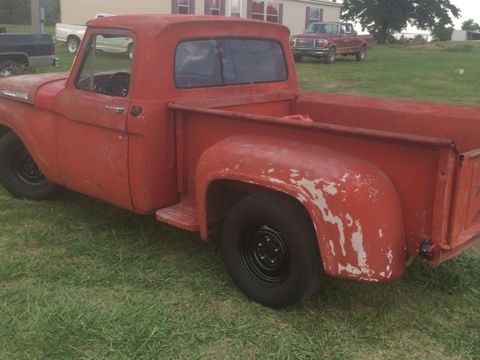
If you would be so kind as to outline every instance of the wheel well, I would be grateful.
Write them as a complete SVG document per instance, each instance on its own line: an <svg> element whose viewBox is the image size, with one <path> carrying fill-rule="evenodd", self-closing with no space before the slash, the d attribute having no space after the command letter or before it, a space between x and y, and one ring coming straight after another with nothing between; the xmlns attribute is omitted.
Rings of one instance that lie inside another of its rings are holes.
<svg viewBox="0 0 480 360"><path fill-rule="evenodd" d="M0 124L0 138L2 138L5 134L11 130L11 129L4 125Z"/></svg>
<svg viewBox="0 0 480 360"><path fill-rule="evenodd" d="M206 194L206 208L208 232L209 234L217 232L221 227L226 213L239 201L244 197L259 192L268 192L280 194L299 204L304 211L305 215L312 223L312 229L313 227L313 222L310 215L304 205L297 199L285 193L263 187L259 185L247 183L239 181L227 180L218 180L211 183Z"/></svg>
<svg viewBox="0 0 480 360"><path fill-rule="evenodd" d="M0 63L4 61L13 61L22 65L28 66L29 65L28 58L26 55L20 54L3 54L5 55L0 55Z"/></svg>

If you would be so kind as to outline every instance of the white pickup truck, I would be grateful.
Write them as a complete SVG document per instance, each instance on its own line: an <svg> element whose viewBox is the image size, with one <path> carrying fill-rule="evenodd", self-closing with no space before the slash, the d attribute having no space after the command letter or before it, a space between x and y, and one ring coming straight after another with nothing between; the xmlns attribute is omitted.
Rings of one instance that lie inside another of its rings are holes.
<svg viewBox="0 0 480 360"><path fill-rule="evenodd" d="M56 40L62 42L66 42L68 51L72 54L76 54L85 33L86 26L82 25L76 25L60 23L56 23ZM117 38L113 39L109 39L104 43L97 43L96 48L106 52L117 53L127 53L131 59L133 56L133 50L134 46L132 40L129 38ZM94 19L106 17L115 16L110 14L97 14Z"/></svg>

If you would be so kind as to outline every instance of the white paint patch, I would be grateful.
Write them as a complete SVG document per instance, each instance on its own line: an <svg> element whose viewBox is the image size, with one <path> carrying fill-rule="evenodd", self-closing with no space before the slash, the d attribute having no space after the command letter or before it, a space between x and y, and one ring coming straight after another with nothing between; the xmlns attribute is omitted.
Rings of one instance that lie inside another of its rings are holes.
<svg viewBox="0 0 480 360"><path fill-rule="evenodd" d="M329 240L329 246L331 254L335 257L336 255L334 244L332 240Z"/></svg>
<svg viewBox="0 0 480 360"><path fill-rule="evenodd" d="M345 217L347 221L347 225L348 227L352 227L354 223L353 219L351 215L352 214L347 213L345 216Z"/></svg>
<svg viewBox="0 0 480 360"><path fill-rule="evenodd" d="M338 273L341 274L346 272L348 274L353 276L357 276L362 274L361 270L358 268L348 263L346 264L348 265L344 266L338 263Z"/></svg>
<svg viewBox="0 0 480 360"><path fill-rule="evenodd" d="M326 184L328 185L323 186L323 191L333 196L337 194L338 192L336 187L334 186L337 184L329 182L331 183Z"/></svg>
<svg viewBox="0 0 480 360"><path fill-rule="evenodd" d="M290 177L292 178L296 178L300 177L299 170L297 169L289 169L290 173Z"/></svg>
<svg viewBox="0 0 480 360"><path fill-rule="evenodd" d="M317 188L322 181L318 180L313 181L303 178L299 180L290 179L292 183L300 187L309 193L315 203L315 204L322 214L323 220L326 222L337 226L339 233L339 240L343 256L346 256L345 242L344 225L342 220L339 216L335 216L329 208L325 198L322 190Z"/></svg>
<svg viewBox="0 0 480 360"><path fill-rule="evenodd" d="M272 168L268 170L267 173L272 174L275 170L276 169Z"/></svg>
<svg viewBox="0 0 480 360"><path fill-rule="evenodd" d="M379 229L378 232L380 238L383 238L384 234L383 235L383 230L381 229Z"/></svg>
<svg viewBox="0 0 480 360"><path fill-rule="evenodd" d="M357 258L358 266L363 274L370 275L371 271L367 263L367 255L364 249L363 244L363 237L362 228L358 219L355 222L357 229L352 235L351 241L353 249L357 254Z"/></svg>
<svg viewBox="0 0 480 360"><path fill-rule="evenodd" d="M346 183L347 180L350 175L351 174L345 173L341 179L340 180L341 182Z"/></svg>
<svg viewBox="0 0 480 360"><path fill-rule="evenodd" d="M279 179L268 176L266 176L262 175L261 177L266 180L272 183L276 184L280 184L284 185L286 183L282 180L279 180Z"/></svg>

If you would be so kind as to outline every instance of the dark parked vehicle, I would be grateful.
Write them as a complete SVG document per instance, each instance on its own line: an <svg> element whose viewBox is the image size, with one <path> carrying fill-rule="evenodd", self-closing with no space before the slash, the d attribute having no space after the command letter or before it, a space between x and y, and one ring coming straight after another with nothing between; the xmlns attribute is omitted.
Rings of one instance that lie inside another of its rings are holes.
<svg viewBox="0 0 480 360"><path fill-rule="evenodd" d="M336 57L339 55L345 56L350 55L354 55L357 61L363 61L366 57L367 47L372 44L374 38L370 35L358 35L354 29L352 24L346 23L327 23L317 22L310 25L302 35L293 35L291 39L291 45L295 60L297 62L301 61L302 57L313 57L318 59L323 58L325 63L332 64L336 61Z"/></svg>
<svg viewBox="0 0 480 360"><path fill-rule="evenodd" d="M56 64L57 60L55 56L55 47L53 38L49 35L43 34L0 34L0 77L6 77L18 74L24 68L32 69L45 66L52 66Z"/></svg>

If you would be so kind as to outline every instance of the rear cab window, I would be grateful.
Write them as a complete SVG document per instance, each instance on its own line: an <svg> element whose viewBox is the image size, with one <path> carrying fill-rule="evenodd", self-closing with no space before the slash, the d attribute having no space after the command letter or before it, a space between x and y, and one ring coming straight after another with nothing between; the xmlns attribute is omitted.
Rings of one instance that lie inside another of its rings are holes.
<svg viewBox="0 0 480 360"><path fill-rule="evenodd" d="M220 38L218 39L203 39L183 41L177 45L175 57L175 85L180 88L189 88L223 86L256 83L280 82L288 80L288 71L283 48L278 42L270 40L235 38Z"/></svg>

